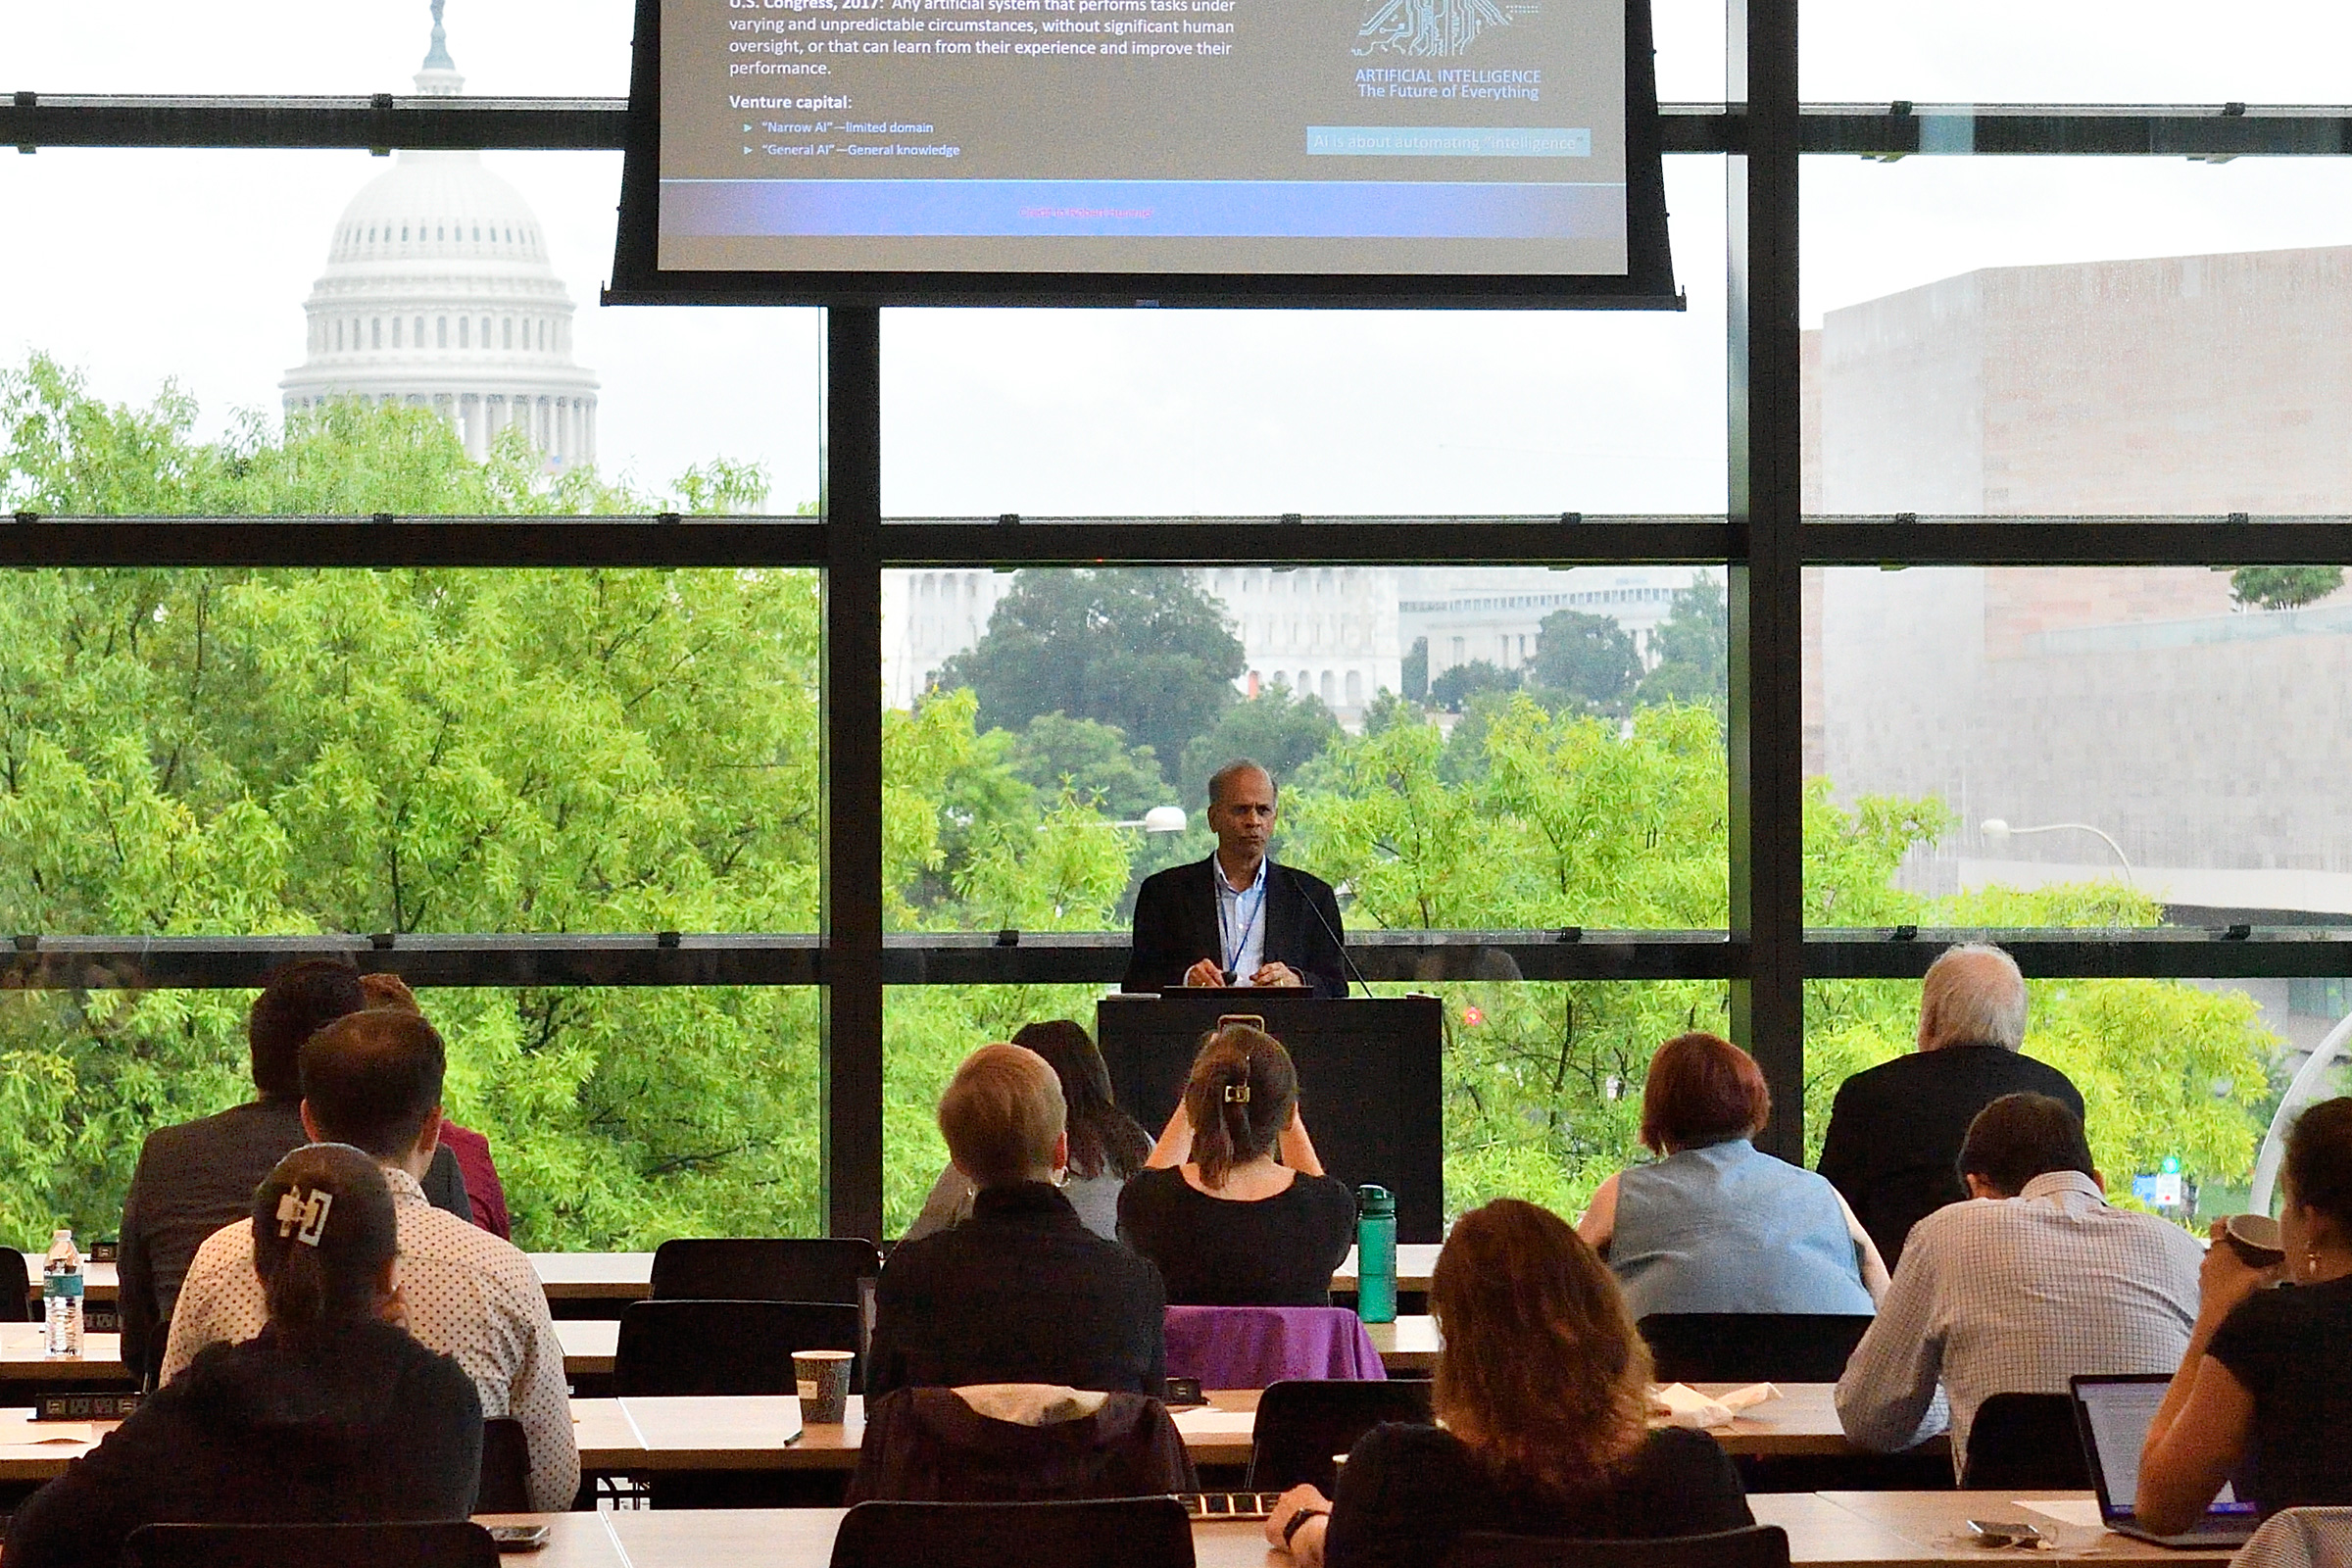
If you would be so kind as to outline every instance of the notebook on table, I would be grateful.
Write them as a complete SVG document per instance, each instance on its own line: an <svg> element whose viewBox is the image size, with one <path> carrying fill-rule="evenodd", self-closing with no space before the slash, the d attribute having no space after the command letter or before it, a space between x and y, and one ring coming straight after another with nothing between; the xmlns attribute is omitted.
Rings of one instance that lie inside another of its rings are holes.
<svg viewBox="0 0 2352 1568"><path fill-rule="evenodd" d="M2184 1532L2159 1535L2136 1524L2135 1506L2139 1462L2146 1436L2172 1380L2167 1374L2129 1376L2076 1376L2070 1381L2075 1414L2103 1521L2109 1531L2166 1546L2210 1548L2239 1546L2249 1540L2259 1522L2257 1503L2238 1499L2234 1484L2226 1484L2201 1519Z"/></svg>

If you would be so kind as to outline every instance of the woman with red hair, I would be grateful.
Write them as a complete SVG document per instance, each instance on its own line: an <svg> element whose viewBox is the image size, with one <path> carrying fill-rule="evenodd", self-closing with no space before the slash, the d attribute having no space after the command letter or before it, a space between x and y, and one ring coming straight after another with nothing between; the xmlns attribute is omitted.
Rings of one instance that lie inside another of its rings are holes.
<svg viewBox="0 0 2352 1568"><path fill-rule="evenodd" d="M1581 1237L1608 1259L1637 1320L1657 1313L1777 1313L1871 1315L1887 1283L1886 1269L1868 1235L1829 1180L1755 1150L1752 1140L1770 1118L1771 1098L1759 1067L1745 1052L1712 1034L1693 1032L1666 1042L1652 1059L1644 1087L1641 1141L1660 1158L1604 1180L1577 1228Z"/></svg>

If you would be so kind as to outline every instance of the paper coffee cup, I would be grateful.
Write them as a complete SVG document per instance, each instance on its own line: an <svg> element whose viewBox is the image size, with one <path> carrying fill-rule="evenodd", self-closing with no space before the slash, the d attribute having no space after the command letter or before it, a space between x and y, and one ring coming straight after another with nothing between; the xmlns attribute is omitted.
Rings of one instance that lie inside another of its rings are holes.
<svg viewBox="0 0 2352 1568"><path fill-rule="evenodd" d="M808 1350L793 1355L798 1394L804 1425L837 1425L845 1422L853 1354L843 1350Z"/></svg>

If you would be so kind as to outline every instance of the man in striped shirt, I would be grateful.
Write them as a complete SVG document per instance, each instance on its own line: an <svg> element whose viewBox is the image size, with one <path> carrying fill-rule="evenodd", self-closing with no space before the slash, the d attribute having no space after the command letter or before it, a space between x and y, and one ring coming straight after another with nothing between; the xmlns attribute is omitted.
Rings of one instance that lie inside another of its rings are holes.
<svg viewBox="0 0 2352 1568"><path fill-rule="evenodd" d="M2040 1094L2013 1094L1992 1102L1970 1125L1959 1166L1973 1200L1937 1209L1915 1226L1876 1320L1853 1354L1837 1389L1837 1406L1846 1438L1865 1448L1892 1452L1949 1429L1956 1476L1964 1465L1970 1426L1983 1401L1999 1393L2067 1393L2071 1375L2165 1373L2178 1366L2196 1316L2202 1248L2186 1232L2158 1218L2109 1206L2079 1118L2064 1102Z"/></svg>

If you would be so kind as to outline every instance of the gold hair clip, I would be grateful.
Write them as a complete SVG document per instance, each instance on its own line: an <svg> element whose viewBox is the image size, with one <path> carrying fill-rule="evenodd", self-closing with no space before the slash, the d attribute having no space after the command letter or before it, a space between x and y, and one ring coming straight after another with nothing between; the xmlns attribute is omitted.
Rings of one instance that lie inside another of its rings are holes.
<svg viewBox="0 0 2352 1568"><path fill-rule="evenodd" d="M1223 1087L1223 1101L1228 1103L1249 1103L1250 1100L1250 1086L1246 1084L1229 1084Z"/></svg>
<svg viewBox="0 0 2352 1568"><path fill-rule="evenodd" d="M315 1248L319 1245L333 1199L330 1192L315 1190L306 1193L290 1189L281 1195L275 1213L280 1239L292 1235L294 1239Z"/></svg>

